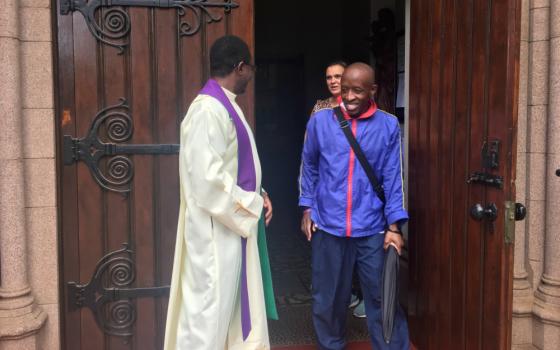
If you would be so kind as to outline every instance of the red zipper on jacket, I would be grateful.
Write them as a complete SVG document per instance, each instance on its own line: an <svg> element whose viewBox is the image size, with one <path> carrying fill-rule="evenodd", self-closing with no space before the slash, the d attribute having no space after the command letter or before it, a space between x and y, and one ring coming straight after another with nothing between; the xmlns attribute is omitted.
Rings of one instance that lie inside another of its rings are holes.
<svg viewBox="0 0 560 350"><path fill-rule="evenodd" d="M355 159L355 154L352 148L350 148L349 167L348 177L347 194L347 200L346 223L346 237L350 237L352 230L352 202L353 178ZM352 119L351 124L352 132L355 138L356 137L357 123L356 119Z"/></svg>
<svg viewBox="0 0 560 350"><path fill-rule="evenodd" d="M352 208L353 186L353 177L355 161L355 154L352 148L350 146L349 167L348 173L347 196L346 225L346 237L351 237L352 227ZM373 100L370 105L367 111L363 113L357 118L351 118L343 107L342 100L339 95L338 100L339 105L341 105L341 109L346 120L348 120L351 124L352 132L355 138L357 134L357 119L363 119L368 118L374 115L377 110L377 105Z"/></svg>

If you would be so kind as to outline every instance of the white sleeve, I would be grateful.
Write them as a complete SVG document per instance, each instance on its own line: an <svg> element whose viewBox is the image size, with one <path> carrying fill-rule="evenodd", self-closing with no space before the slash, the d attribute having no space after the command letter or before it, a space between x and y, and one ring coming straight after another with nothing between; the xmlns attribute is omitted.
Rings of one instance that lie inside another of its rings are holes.
<svg viewBox="0 0 560 350"><path fill-rule="evenodd" d="M197 206L206 211L216 220L241 236L248 237L254 232L263 208L263 199L258 193L245 191L236 184L233 178L224 168L223 150L227 147L227 123L230 123L229 117L225 117L203 104L197 104L187 117L188 121L181 126L181 145L180 152L182 172L188 175L190 183L189 190Z"/></svg>

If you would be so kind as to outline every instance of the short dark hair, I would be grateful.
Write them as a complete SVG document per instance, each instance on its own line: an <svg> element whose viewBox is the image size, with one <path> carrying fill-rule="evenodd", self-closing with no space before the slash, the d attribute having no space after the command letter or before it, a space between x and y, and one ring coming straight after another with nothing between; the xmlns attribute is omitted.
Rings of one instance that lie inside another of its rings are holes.
<svg viewBox="0 0 560 350"><path fill-rule="evenodd" d="M344 67L345 69L348 65L347 63L341 60L337 60L329 63L326 67L327 68L338 65Z"/></svg>
<svg viewBox="0 0 560 350"><path fill-rule="evenodd" d="M213 44L210 50L210 74L214 77L222 77L226 76L232 72L237 64L241 62L248 64L250 64L251 56L248 45L239 37L231 35L226 35L216 40Z"/></svg>

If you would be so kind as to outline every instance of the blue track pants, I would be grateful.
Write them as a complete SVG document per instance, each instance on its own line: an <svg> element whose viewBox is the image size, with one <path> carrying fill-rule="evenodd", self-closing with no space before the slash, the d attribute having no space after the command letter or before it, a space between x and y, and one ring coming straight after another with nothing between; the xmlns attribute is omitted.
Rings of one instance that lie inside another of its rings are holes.
<svg viewBox="0 0 560 350"><path fill-rule="evenodd" d="M378 234L366 237L354 238L339 237L319 230L313 234L311 243L312 247L312 272L313 322L320 349L325 350L341 350L345 348L345 331L346 321L351 294L353 269L357 269L365 304L368 328L374 350L388 349L409 350L408 328L406 318L402 308L398 306L392 337L390 345L385 343L382 336L381 309L381 281L384 257L384 251L383 247L384 235Z"/></svg>

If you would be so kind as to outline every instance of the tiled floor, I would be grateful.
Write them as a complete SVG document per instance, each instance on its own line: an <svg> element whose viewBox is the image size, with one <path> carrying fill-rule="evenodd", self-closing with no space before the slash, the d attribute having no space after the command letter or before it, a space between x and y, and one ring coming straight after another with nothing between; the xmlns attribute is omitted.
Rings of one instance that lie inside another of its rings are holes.
<svg viewBox="0 0 560 350"><path fill-rule="evenodd" d="M372 349L371 344L370 342L352 342L347 345L346 350L370 350ZM316 350L316 346L310 345L306 346L302 346L284 347L273 347L272 350ZM418 350L415 346L411 344L410 350ZM519 349L522 350L527 350L525 349Z"/></svg>

